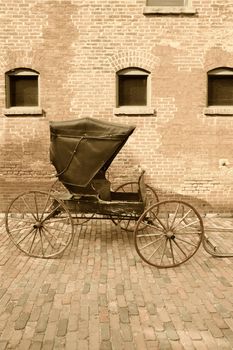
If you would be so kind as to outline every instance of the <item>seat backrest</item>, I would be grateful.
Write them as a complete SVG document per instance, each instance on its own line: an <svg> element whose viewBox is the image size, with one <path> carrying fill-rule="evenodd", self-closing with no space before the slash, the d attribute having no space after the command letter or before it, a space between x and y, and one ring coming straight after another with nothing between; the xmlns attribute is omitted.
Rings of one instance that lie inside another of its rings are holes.
<svg viewBox="0 0 233 350"><path fill-rule="evenodd" d="M138 180L138 184L139 192L140 197L144 204L145 202L146 204L146 188L145 184L144 179L145 170L142 170Z"/></svg>

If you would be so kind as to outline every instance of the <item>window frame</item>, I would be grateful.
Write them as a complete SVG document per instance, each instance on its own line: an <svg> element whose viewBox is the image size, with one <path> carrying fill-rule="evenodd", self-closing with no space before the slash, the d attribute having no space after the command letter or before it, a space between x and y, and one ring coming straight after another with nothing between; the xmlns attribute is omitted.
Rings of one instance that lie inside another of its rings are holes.
<svg viewBox="0 0 233 350"><path fill-rule="evenodd" d="M207 73L207 107L211 107L215 106L222 107L233 107L233 101L232 99L232 104L227 105L219 104L210 104L209 98L210 86L210 77L225 77L223 76L231 77L232 79L232 89L233 87L233 68L228 68L220 67L222 68L217 68L212 70Z"/></svg>
<svg viewBox="0 0 233 350"><path fill-rule="evenodd" d="M192 6L192 0L184 0L184 4L182 5L170 5L172 6L166 5L158 5L148 4L149 2L154 0L146 0L146 5L143 10L144 15L149 14L165 14L163 15L170 14L181 14L192 15L197 13L197 12Z"/></svg>
<svg viewBox="0 0 233 350"><path fill-rule="evenodd" d="M161 5L153 4L149 4L149 2L153 2L154 1L154 2L159 1L161 2L165 0L147 0L146 0L147 6L163 7L166 6L172 7L175 6L173 7L177 6L181 7L188 6L189 4L189 0L182 0L183 4L181 5Z"/></svg>
<svg viewBox="0 0 233 350"><path fill-rule="evenodd" d="M151 106L151 72L143 68L134 66L130 67L124 68L116 72L115 87L116 94L115 98L115 102L116 108L114 108L113 112L115 115L122 116L122 115L127 116L135 116L139 115L154 116L155 114L155 110ZM146 96L147 104L142 106L138 105L123 106L119 106L119 81L118 77L123 74L126 75L147 75Z"/></svg>
<svg viewBox="0 0 233 350"><path fill-rule="evenodd" d="M5 73L5 101L6 107L4 111L4 114L8 116L27 115L39 115L43 114L43 112L40 106L40 76L39 72L33 69L29 68L15 68ZM22 76L23 77L29 77L29 76L33 77L37 76L37 98L38 100L37 105L33 106L12 106L11 103L11 81L10 81L12 76L18 77Z"/></svg>
<svg viewBox="0 0 233 350"><path fill-rule="evenodd" d="M231 105L209 104L209 76L232 76L232 84L233 82L233 67L219 67L211 70L207 72L207 78L206 85L207 89L206 98L206 106L204 110L204 114L208 116L215 116L219 115L226 116L232 116L233 114L233 102Z"/></svg>
<svg viewBox="0 0 233 350"><path fill-rule="evenodd" d="M151 103L151 76L150 72L144 69L136 67L128 67L130 68L125 68L121 70L116 73L116 108L133 107L150 107ZM147 78L146 81L146 104L144 105L136 105L138 104L132 105L119 105L119 77L122 76L144 76Z"/></svg>

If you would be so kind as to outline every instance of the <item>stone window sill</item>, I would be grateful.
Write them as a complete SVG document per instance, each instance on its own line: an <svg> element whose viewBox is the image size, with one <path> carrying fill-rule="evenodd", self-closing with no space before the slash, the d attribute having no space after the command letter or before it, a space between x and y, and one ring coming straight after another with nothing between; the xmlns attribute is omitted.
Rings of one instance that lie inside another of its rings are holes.
<svg viewBox="0 0 233 350"><path fill-rule="evenodd" d="M122 106L124 107L120 107L114 108L114 114L117 115L148 115L153 116L155 115L155 111L154 108L150 107L138 106Z"/></svg>
<svg viewBox="0 0 233 350"><path fill-rule="evenodd" d="M209 106L211 107L207 107L204 109L204 113L205 115L214 116L218 115L227 116L233 116L233 106Z"/></svg>
<svg viewBox="0 0 233 350"><path fill-rule="evenodd" d="M44 115L44 111L39 107L13 107L9 108L5 108L3 112L5 116L16 116L14 117L23 116L38 116L40 117Z"/></svg>
<svg viewBox="0 0 233 350"><path fill-rule="evenodd" d="M183 6L181 7L177 6L173 7L167 6L145 6L143 10L143 14L147 15L156 14L166 15L169 14L179 14L192 15L197 13L197 10L191 7Z"/></svg>

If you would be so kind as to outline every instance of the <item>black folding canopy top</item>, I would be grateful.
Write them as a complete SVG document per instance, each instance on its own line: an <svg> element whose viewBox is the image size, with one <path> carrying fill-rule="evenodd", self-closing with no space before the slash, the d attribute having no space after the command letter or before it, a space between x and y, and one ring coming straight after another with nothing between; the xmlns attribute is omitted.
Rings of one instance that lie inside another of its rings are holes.
<svg viewBox="0 0 233 350"><path fill-rule="evenodd" d="M50 122L50 134L51 138L50 151L50 159L57 171L57 175L62 183L75 186L86 187L100 170L105 172L113 160L134 130L135 126L130 126L114 124L90 118L82 118L82 119L54 122Z"/></svg>

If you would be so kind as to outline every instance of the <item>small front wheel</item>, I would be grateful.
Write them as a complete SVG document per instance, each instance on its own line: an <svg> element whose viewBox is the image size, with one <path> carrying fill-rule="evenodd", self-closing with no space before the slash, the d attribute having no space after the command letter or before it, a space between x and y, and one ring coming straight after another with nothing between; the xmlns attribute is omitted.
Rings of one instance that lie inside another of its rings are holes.
<svg viewBox="0 0 233 350"><path fill-rule="evenodd" d="M149 264L161 268L165 268L178 266L191 258L197 251L203 239L204 235L203 221L196 209L186 202L173 200L166 200L153 205L146 210L141 216L137 222L134 233L135 247L140 257Z"/></svg>
<svg viewBox="0 0 233 350"><path fill-rule="evenodd" d="M7 233L15 245L22 251L28 255L33 257L48 258L52 258L57 256L65 250L72 240L74 228L71 215L63 202L54 196L51 192L33 191L28 191L15 198L10 204L6 214L5 221Z"/></svg>

